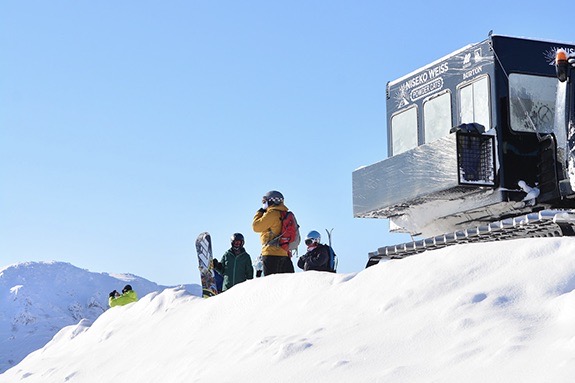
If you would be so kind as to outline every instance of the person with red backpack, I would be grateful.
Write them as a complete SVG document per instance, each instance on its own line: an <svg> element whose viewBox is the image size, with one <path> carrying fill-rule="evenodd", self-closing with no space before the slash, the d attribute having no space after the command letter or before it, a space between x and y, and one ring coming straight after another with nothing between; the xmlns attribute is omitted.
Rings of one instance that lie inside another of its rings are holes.
<svg viewBox="0 0 575 383"><path fill-rule="evenodd" d="M265 194L262 199L263 206L256 213L253 219L252 227L255 233L260 233L260 240L262 245L262 249L261 253L263 265L263 272L264 276L280 273L293 273L295 272L291 258L291 253L289 249L289 244L295 239L286 237L285 228L285 217L289 210L284 204L284 196L278 191L272 190Z"/></svg>

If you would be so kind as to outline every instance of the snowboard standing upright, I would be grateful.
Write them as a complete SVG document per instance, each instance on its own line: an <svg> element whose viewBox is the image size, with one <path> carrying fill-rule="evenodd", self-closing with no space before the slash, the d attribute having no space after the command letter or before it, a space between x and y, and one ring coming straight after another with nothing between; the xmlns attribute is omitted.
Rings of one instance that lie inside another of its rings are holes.
<svg viewBox="0 0 575 383"><path fill-rule="evenodd" d="M214 275L213 264L213 258L211 241L211 237L209 233L203 232L198 237L196 241L196 248L198 257L202 288L202 294L204 298L213 296L217 294L217 289Z"/></svg>

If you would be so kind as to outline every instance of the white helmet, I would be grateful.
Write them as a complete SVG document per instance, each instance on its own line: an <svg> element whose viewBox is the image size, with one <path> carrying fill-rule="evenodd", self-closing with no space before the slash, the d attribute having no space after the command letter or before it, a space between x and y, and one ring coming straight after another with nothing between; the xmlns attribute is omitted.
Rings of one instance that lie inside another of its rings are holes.
<svg viewBox="0 0 575 383"><path fill-rule="evenodd" d="M314 230L311 230L307 235L305 240L305 244L309 246L314 243L319 244L320 244L321 240L321 236L320 233Z"/></svg>

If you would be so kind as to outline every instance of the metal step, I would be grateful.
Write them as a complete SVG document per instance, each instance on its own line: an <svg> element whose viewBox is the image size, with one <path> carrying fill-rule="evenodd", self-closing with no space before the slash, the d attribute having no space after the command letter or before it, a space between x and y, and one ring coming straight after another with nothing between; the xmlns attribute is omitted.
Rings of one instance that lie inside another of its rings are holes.
<svg viewBox="0 0 575 383"><path fill-rule="evenodd" d="M410 242L382 247L375 252L369 253L369 260L366 267L376 264L383 259L399 259L426 251L462 243L488 242L524 238L575 236L575 210L543 210L540 211L483 225Z"/></svg>

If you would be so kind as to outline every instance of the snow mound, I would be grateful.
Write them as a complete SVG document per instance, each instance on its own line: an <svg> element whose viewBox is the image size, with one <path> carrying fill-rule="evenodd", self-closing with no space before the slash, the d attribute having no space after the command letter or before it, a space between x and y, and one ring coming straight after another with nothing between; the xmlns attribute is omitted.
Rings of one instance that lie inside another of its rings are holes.
<svg viewBox="0 0 575 383"><path fill-rule="evenodd" d="M395 261L385 262L355 274L303 273L270 276L243 283L216 297L203 300L180 287L148 294L136 303L108 310L91 324L87 320L62 329L52 341L0 376L0 382L165 382L212 382L216 375L218 382L504 382L568 382L575 376L575 242L572 238L540 238L481 244L457 245Z"/></svg>
<svg viewBox="0 0 575 383"><path fill-rule="evenodd" d="M86 326L108 309L108 292L114 289L120 289L128 282L144 294L164 288L141 277L128 274L93 273L62 262L28 262L13 265L0 269L0 298L3 306L0 315L0 373L19 362L29 353L44 346L64 326L80 324Z"/></svg>

